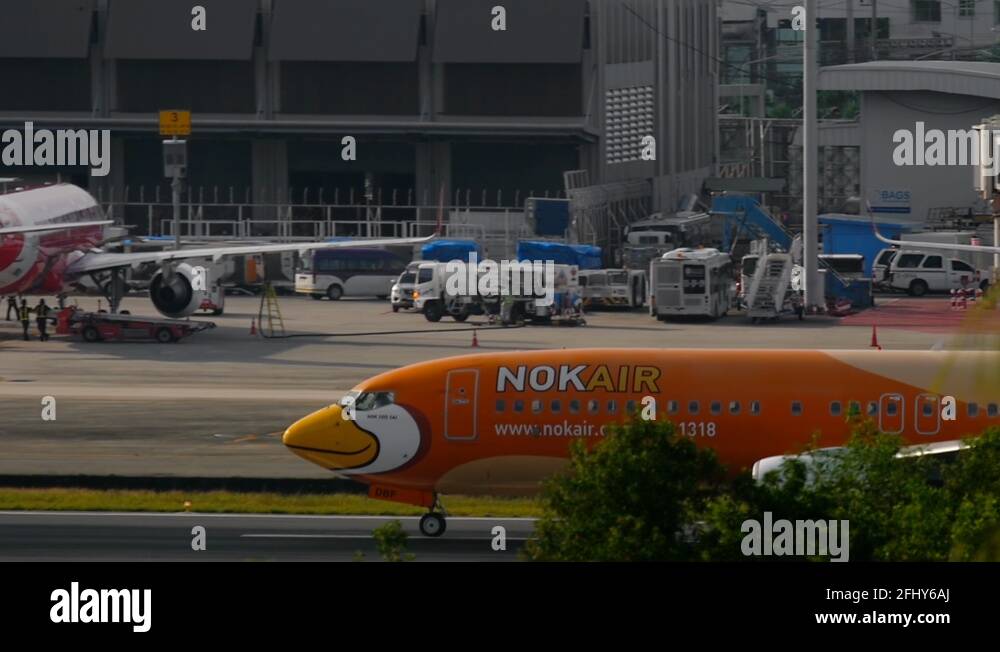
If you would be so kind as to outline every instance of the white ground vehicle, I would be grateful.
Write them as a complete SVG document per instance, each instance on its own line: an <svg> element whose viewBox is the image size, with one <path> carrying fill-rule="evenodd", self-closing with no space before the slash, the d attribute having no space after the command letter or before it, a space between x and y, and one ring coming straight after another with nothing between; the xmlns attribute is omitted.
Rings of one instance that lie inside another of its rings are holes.
<svg viewBox="0 0 1000 652"><path fill-rule="evenodd" d="M326 297L335 301L347 296L373 296L383 299L388 298L393 284L406 267L405 261L389 251L379 249L346 248L342 249L318 250L300 259L300 268L295 277L295 291L300 294L307 294L318 300Z"/></svg>
<svg viewBox="0 0 1000 652"><path fill-rule="evenodd" d="M922 296L930 292L948 292L953 289L972 287L978 287L984 290L989 286L990 270L977 269L965 261L949 257L942 252L925 252L902 249L893 257L888 274L888 284L892 289L904 290L913 296Z"/></svg>
<svg viewBox="0 0 1000 652"><path fill-rule="evenodd" d="M714 319L725 315L731 306L732 296L732 264L730 256L715 249L691 249L683 248L666 253L659 259L650 263L650 314L662 320L678 316L707 316Z"/></svg>
<svg viewBox="0 0 1000 652"><path fill-rule="evenodd" d="M496 285L498 291L487 294L480 294L479 281L484 272L480 271L475 274L476 287L467 287L464 293L455 294L449 291L449 280L456 275L466 276L465 280L456 277L453 282L456 286L460 280L471 281L464 266L449 268L449 263L431 263L420 264L413 293L414 308L423 313L428 321L436 322L446 315L462 323L471 315L495 315L507 323L514 323L526 320L546 322L557 321L582 322L582 299L580 292L577 266L554 265L554 303L544 306L520 278L515 289L511 280L501 274Z"/></svg>
<svg viewBox="0 0 1000 652"><path fill-rule="evenodd" d="M413 306L418 312L422 312L428 321L437 322L444 316L449 315L457 321L463 322L480 308L481 302L478 293L472 294L451 295L447 290L449 278L457 274L464 274L460 267L449 270L449 263L435 262L426 262L419 265L413 290Z"/></svg>
<svg viewBox="0 0 1000 652"><path fill-rule="evenodd" d="M645 305L647 280L645 271L641 270L609 269L601 270L580 270L578 276L585 308L618 306L633 308Z"/></svg>
<svg viewBox="0 0 1000 652"><path fill-rule="evenodd" d="M421 261L415 261L410 263L392 286L390 295L390 299L393 312L397 312L401 309L408 309L414 307L413 296L413 292L416 282L417 274Z"/></svg>

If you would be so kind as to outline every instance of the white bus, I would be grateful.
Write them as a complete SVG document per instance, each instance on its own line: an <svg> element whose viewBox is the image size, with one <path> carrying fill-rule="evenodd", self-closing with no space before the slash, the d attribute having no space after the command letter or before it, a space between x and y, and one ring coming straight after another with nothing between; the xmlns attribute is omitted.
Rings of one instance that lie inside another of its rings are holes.
<svg viewBox="0 0 1000 652"><path fill-rule="evenodd" d="M646 284L646 272L642 270L610 269L599 270L579 270L579 282L585 308L606 307L621 307L634 308L643 306L647 295Z"/></svg>
<svg viewBox="0 0 1000 652"><path fill-rule="evenodd" d="M650 263L650 314L661 320L681 316L705 316L715 319L725 315L728 311L732 302L733 268L730 256L715 249L694 249L682 248L667 253Z"/></svg>
<svg viewBox="0 0 1000 652"><path fill-rule="evenodd" d="M295 291L300 294L307 294L318 300L325 297L335 301L345 297L373 296L384 300L390 296L392 286L407 266L407 261L386 249L352 248L317 250L300 258L300 265L295 277Z"/></svg>

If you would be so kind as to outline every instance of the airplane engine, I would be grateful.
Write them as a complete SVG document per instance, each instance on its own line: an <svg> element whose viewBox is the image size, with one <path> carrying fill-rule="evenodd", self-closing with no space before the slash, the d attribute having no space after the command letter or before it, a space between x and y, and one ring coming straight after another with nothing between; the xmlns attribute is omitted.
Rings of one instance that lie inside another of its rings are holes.
<svg viewBox="0 0 1000 652"><path fill-rule="evenodd" d="M203 301L209 297L207 273L203 274L199 281L195 267L188 264L181 264L176 267L170 281L166 280L162 271L155 273L149 288L150 298L158 311L165 316L176 319L189 316L199 309ZM203 288L196 291L195 287Z"/></svg>

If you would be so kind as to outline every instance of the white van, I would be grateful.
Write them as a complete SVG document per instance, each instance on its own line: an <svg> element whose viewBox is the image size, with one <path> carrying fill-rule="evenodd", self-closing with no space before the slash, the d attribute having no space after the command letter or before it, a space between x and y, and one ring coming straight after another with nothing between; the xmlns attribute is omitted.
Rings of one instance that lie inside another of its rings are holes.
<svg viewBox="0 0 1000 652"><path fill-rule="evenodd" d="M978 270L965 261L948 257L939 252L924 252L902 249L892 259L889 269L888 284L892 288L906 291L913 296L922 296L930 292L945 292L966 287L978 287L985 291L989 284L990 270Z"/></svg>

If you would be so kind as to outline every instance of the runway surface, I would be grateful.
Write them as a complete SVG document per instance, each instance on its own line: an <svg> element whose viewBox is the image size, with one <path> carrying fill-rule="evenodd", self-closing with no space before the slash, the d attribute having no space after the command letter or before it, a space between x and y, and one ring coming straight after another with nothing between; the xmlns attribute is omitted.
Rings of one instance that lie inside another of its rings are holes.
<svg viewBox="0 0 1000 652"><path fill-rule="evenodd" d="M194 317L217 322L219 327L174 345L139 342L89 344L67 338L22 342L15 322L0 322L0 475L62 475L287 478L322 479L330 474L290 454L280 443L280 433L297 418L335 401L361 380L414 362L471 353L573 347L868 348L872 324L859 317L851 327L831 318L790 319L751 327L744 316L732 315L717 322L659 323L643 311L594 313L588 316L588 325L580 328L541 327L478 331L479 349L471 348L471 332L412 333L416 330L446 331L459 325L447 319L436 325L413 313L392 314L387 302L352 300L333 302L283 296L281 306L288 332L317 334L307 339L267 340L249 336L250 320L257 316L258 299L230 297L223 317ZM943 334L888 327L878 329L881 344L887 349L947 347ZM147 298L131 297L122 305L139 316L155 313ZM322 333L355 333L395 329L400 334L344 338L321 337ZM43 397L56 398L56 421L41 419ZM82 298L79 305L95 309L96 299ZM948 299L940 298L940 309L946 310Z"/></svg>
<svg viewBox="0 0 1000 652"><path fill-rule="evenodd" d="M399 520L408 534L407 551L415 556L414 561L514 561L534 526L533 519L487 518L448 518L446 533L436 540L423 537L417 529L418 518L395 517L249 515L62 512L0 512L0 562L25 561L356 561L360 552L362 561L382 561L371 534L374 529L393 520ZM205 528L206 550L192 551L193 530L197 525ZM494 550L492 529L500 525L506 530L506 550Z"/></svg>

